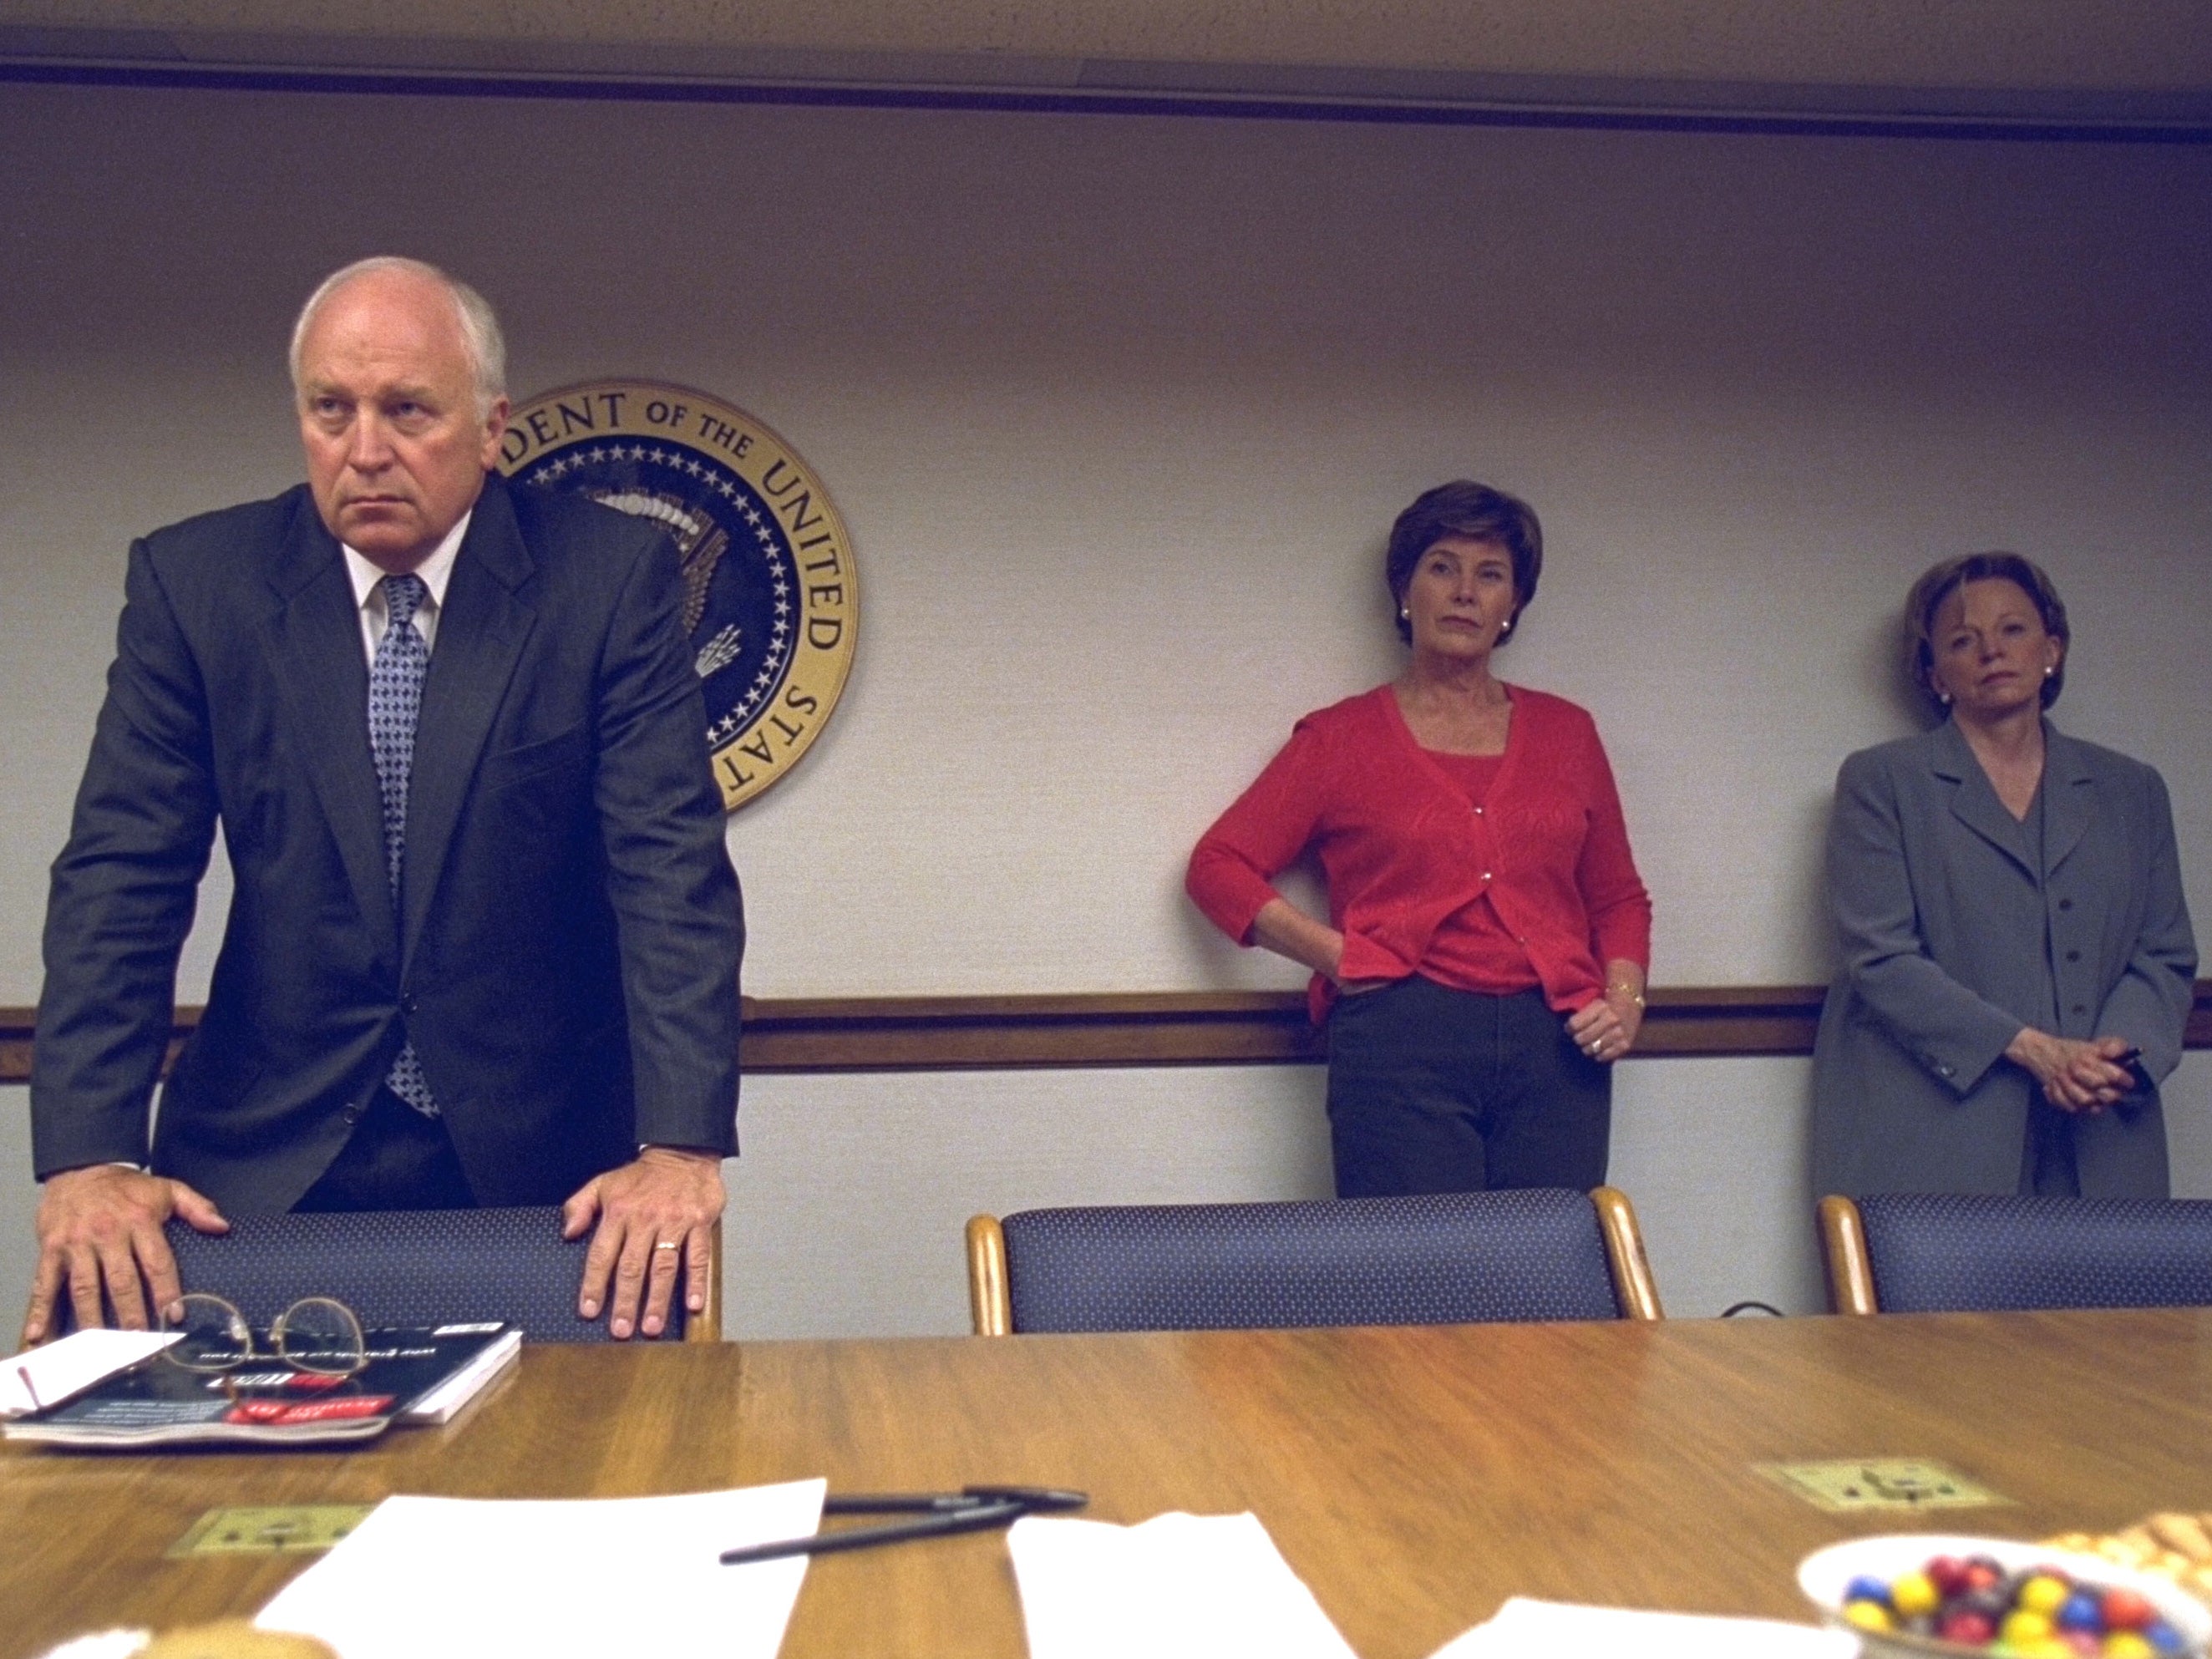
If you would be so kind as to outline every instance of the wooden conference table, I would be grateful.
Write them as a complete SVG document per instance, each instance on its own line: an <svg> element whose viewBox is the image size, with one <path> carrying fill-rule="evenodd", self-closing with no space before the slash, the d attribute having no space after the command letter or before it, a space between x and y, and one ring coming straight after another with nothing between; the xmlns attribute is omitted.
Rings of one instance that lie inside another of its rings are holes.
<svg viewBox="0 0 2212 1659"><path fill-rule="evenodd" d="M2013 1501L2005 1506L1905 1516L1903 1526L2035 1537L2065 1529L2110 1530L2156 1509L2212 1510L2212 1310L2132 1312L722 1345L653 1348L534 1348L489 1396L447 1428L397 1431L358 1453L91 1457L10 1448L0 1454L0 1656L34 1653L69 1634L114 1623L172 1625L256 1609L302 1563L301 1556L164 1558L196 1518L215 1505L368 1502L395 1492L511 1497L653 1494L827 1474L833 1491L952 1487L979 1480L1075 1486L1093 1494L1093 1516L1133 1522L1167 1510L1255 1512L1363 1659L1423 1656L1516 1593L1626 1605L1802 1617L1792 1569L1803 1553L1840 1537L1900 1528L1896 1517L1824 1512L1755 1468L1766 1462L1887 1456L1940 1460ZM811 1566L784 1654L1022 1656L1019 1609L1002 1537L991 1534L827 1558Z"/></svg>

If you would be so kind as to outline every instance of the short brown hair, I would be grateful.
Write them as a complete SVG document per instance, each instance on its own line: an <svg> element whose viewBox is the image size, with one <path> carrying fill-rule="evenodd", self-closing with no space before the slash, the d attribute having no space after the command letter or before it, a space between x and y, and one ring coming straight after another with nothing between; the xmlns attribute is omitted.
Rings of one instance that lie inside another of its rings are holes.
<svg viewBox="0 0 2212 1659"><path fill-rule="evenodd" d="M1935 564L1916 581L1908 596L1904 615L1907 671L1913 682L1940 710L1943 704L1933 684L1934 649L1931 637L1936 615L1948 599L1970 581L2004 580L2018 586L2036 607L2046 632L2062 645L2059 663L2041 685L2041 706L2046 709L2056 702L2063 689L2070 635L2065 607L2048 574L2038 564L2022 556L2007 551L1991 551L1957 556Z"/></svg>
<svg viewBox="0 0 2212 1659"><path fill-rule="evenodd" d="M1515 588L1515 607L1498 640L1508 638L1522 611L1534 595L1542 565L1542 532L1534 511L1515 496L1470 480L1455 480L1425 491L1397 517L1390 535L1386 556L1386 580L1395 606L1402 611L1406 591L1419 560L1441 538L1455 535L1502 547L1510 557ZM1411 642L1410 621L1399 614L1395 623L1402 639Z"/></svg>

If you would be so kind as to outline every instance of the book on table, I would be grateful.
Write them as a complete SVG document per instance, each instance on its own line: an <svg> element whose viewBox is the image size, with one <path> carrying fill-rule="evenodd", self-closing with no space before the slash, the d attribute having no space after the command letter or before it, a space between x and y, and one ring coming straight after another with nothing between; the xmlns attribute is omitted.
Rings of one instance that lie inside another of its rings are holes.
<svg viewBox="0 0 2212 1659"><path fill-rule="evenodd" d="M218 1443L291 1446L371 1439L394 1423L446 1423L518 1357L523 1333L511 1323L477 1322L424 1328L380 1328L363 1333L363 1364L350 1375L336 1376L293 1369L281 1358L256 1354L234 1368L212 1373L188 1368L158 1351L102 1377L66 1398L5 1422L3 1433L11 1440L91 1449L138 1450L167 1446Z"/></svg>

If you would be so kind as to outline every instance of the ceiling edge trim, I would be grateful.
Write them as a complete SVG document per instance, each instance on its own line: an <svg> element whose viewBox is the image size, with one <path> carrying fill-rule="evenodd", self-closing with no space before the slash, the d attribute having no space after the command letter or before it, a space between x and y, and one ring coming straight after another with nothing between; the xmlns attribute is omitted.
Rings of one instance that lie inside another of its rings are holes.
<svg viewBox="0 0 2212 1659"><path fill-rule="evenodd" d="M1423 73L1056 60L831 58L821 54L720 53L710 73L693 52L691 74L635 62L609 67L610 52L539 49L527 67L453 64L449 42L407 49L418 61L279 61L266 53L300 52L301 42L259 37L214 40L151 32L46 31L0 26L0 84L100 86L179 89L1048 113L1068 113L1621 131L2194 145L2212 143L2212 90L2110 94L1613 81ZM343 42L354 57L392 58L394 42Z"/></svg>

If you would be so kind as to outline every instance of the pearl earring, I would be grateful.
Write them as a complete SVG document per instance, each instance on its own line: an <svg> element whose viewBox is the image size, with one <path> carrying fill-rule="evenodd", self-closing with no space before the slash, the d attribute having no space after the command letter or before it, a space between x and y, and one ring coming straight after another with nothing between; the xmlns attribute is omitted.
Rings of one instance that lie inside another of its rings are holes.
<svg viewBox="0 0 2212 1659"><path fill-rule="evenodd" d="M2056 672L2055 665L2047 665L2045 671L2045 678L2047 679L2054 677Z"/></svg>
<svg viewBox="0 0 2212 1659"><path fill-rule="evenodd" d="M1400 621L1410 621L1410 607L1401 606L1399 614Z"/></svg>

